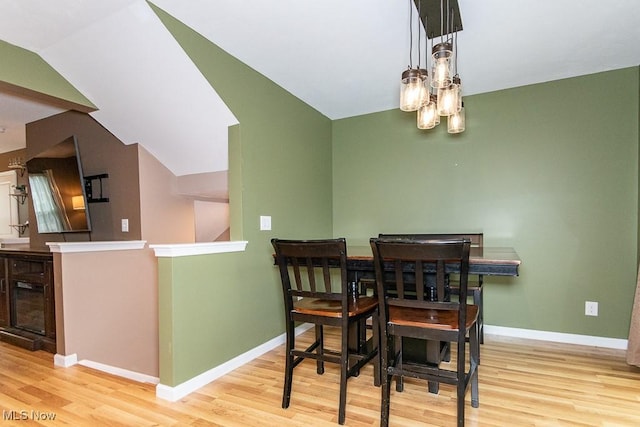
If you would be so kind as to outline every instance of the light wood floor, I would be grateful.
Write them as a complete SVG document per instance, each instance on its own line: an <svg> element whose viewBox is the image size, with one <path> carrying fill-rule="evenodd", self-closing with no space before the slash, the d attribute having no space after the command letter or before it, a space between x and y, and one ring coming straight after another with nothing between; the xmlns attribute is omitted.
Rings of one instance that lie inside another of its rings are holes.
<svg viewBox="0 0 640 427"><path fill-rule="evenodd" d="M57 368L53 366L53 355L43 352L30 352L0 342L0 408L4 413L0 425L143 426L337 426L338 376L336 368L328 363L324 376L316 376L314 361L306 361L295 370L291 407L285 411L281 407L283 348L279 348L174 403L156 399L154 385L137 383L80 366ZM480 408L471 408L467 395L466 426L640 426L640 369L628 366L623 359L625 352L487 336L482 349L482 364L480 368ZM451 387L443 384L439 395L430 395L422 381L406 380L405 392L391 394L391 426L455 426L455 395ZM346 426L377 426L379 422L380 389L373 386L371 367L367 367L360 376L349 380ZM53 415L54 421L36 421ZM311 330L301 338L309 342ZM9 421L10 416L29 419Z"/></svg>

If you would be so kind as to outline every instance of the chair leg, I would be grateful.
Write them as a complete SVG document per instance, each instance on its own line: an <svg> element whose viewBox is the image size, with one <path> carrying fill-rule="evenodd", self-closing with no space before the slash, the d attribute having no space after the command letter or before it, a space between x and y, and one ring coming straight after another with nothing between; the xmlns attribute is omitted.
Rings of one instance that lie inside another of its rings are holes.
<svg viewBox="0 0 640 427"><path fill-rule="evenodd" d="M292 354L292 351L295 345L295 335L293 322L287 325L286 338L285 372L283 395L282 404L282 408L289 408L290 400L292 385L292 380L294 365L294 358Z"/></svg>
<svg viewBox="0 0 640 427"><path fill-rule="evenodd" d="M466 341L463 337L460 341L458 339L457 360L457 426L464 427L465 419L464 421L465 411L465 400L467 381L465 380L466 372L465 347ZM477 341L477 330L470 330L469 337L470 341Z"/></svg>
<svg viewBox="0 0 640 427"><path fill-rule="evenodd" d="M483 325L484 327L483 308L483 290L482 285L475 290L473 294L474 304L478 306L478 329L479 343L484 345L484 330Z"/></svg>
<svg viewBox="0 0 640 427"><path fill-rule="evenodd" d="M361 342L363 329L366 328L366 320L364 318L358 321L350 323L348 330L348 343L350 351L359 355L363 353L364 347L362 341ZM357 369L351 372L350 376L358 377L360 373L359 369Z"/></svg>
<svg viewBox="0 0 640 427"><path fill-rule="evenodd" d="M403 351L402 346L402 337L394 337L393 342L394 348L393 352L394 360L394 364L396 368L402 369L402 362L403 358L402 351ZM403 392L403 379L402 375L396 375L396 392ZM383 370L383 376L385 373Z"/></svg>
<svg viewBox="0 0 640 427"><path fill-rule="evenodd" d="M388 373L389 360L391 355L392 348L390 342L386 342L384 348L380 347L380 351L382 352L381 358L381 410L380 427L387 427L389 423L390 403L390 393L392 378Z"/></svg>
<svg viewBox="0 0 640 427"><path fill-rule="evenodd" d="M340 369L340 387L339 408L338 423L342 425L345 421L346 405L346 399L347 383L349 367L349 335L348 330L343 330L341 336L341 346Z"/></svg>
<svg viewBox="0 0 640 427"><path fill-rule="evenodd" d="M385 378L383 378L381 386L382 395L381 398L381 412L380 427L386 427L389 425L390 403L390 391L392 379L388 374L383 374Z"/></svg>
<svg viewBox="0 0 640 427"><path fill-rule="evenodd" d="M464 427L465 423L464 421L465 415L465 386L464 381L460 381L457 386L457 426Z"/></svg>
<svg viewBox="0 0 640 427"><path fill-rule="evenodd" d="M480 350L479 339L470 339L470 348L469 352L470 356L470 368L473 373L470 379L471 385L471 401L472 407L476 408L479 407L478 369L479 362L480 356ZM472 328L476 328L478 327L477 323ZM471 333L472 335L474 331L472 329ZM475 337L479 334L474 334Z"/></svg>
<svg viewBox="0 0 640 427"><path fill-rule="evenodd" d="M444 349L445 351L442 357L442 361L447 363L451 361L451 346L449 342L445 342L447 343L444 343Z"/></svg>
<svg viewBox="0 0 640 427"><path fill-rule="evenodd" d="M317 374L322 375L324 372L324 361L321 359L324 353L324 344L323 329L323 325L315 325L316 340L319 344L316 349L316 352L319 357L316 362L317 364Z"/></svg>
<svg viewBox="0 0 640 427"><path fill-rule="evenodd" d="M382 353L379 324L379 316L378 311L375 311L372 317L372 335L373 345L375 346L377 353L373 360L374 378L374 386L381 386L381 355Z"/></svg>

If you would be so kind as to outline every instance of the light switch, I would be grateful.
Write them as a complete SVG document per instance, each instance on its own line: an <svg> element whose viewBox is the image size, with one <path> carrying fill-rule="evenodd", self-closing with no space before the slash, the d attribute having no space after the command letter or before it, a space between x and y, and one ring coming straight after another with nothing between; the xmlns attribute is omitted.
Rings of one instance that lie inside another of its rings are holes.
<svg viewBox="0 0 640 427"><path fill-rule="evenodd" d="M271 216L260 216L260 230L271 230Z"/></svg>

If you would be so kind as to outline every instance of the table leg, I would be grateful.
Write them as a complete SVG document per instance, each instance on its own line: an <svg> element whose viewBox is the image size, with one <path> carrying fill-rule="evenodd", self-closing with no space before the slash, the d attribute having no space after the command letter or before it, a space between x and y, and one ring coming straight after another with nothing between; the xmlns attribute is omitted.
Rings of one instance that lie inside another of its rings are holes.
<svg viewBox="0 0 640 427"><path fill-rule="evenodd" d="M435 366L439 365L441 361L443 346L448 344L438 341L404 337L403 340L403 355L406 360L411 360L422 363L426 360L428 364ZM439 382L429 381L428 384L428 388L429 392L436 394L439 392Z"/></svg>

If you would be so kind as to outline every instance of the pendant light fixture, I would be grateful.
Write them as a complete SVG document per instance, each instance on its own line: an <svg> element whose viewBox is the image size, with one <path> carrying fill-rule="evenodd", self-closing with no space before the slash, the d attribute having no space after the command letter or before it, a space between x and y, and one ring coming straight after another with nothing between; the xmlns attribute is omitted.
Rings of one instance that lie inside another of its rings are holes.
<svg viewBox="0 0 640 427"><path fill-rule="evenodd" d="M462 89L461 80L457 72L457 31L454 35L456 56L454 61L455 71L455 75L449 89L451 92L451 104L453 108L448 111L448 132L454 134L463 132L465 129L465 114L462 99Z"/></svg>
<svg viewBox="0 0 640 427"><path fill-rule="evenodd" d="M402 74L400 101L400 110L405 111L417 111L417 128L422 129L432 129L440 123L440 116L448 118L448 133L459 133L465 131L465 119L462 101L462 86L457 67L457 34L462 28L457 0L414 0L410 0L410 65ZM418 22L423 24L427 39L431 39L431 54L428 55L425 47L425 68L420 68L420 42L421 38L419 24L417 33L418 49L418 66L413 68L412 58L413 40L413 1L418 11ZM434 46L433 38L440 38ZM420 13L424 5L425 14ZM431 70L430 79L427 71ZM431 58L431 69L428 65Z"/></svg>
<svg viewBox="0 0 640 427"><path fill-rule="evenodd" d="M454 134L463 132L465 129L465 116L464 105L462 105L461 109L457 112L449 116L447 120L448 124L448 133Z"/></svg>
<svg viewBox="0 0 640 427"><path fill-rule="evenodd" d="M431 86L437 89L446 88L452 83L451 76L452 76L451 69L451 59L453 52L452 44L448 41L444 41L434 46L432 56L433 62Z"/></svg>
<svg viewBox="0 0 640 427"><path fill-rule="evenodd" d="M447 87L439 88L437 94L437 111L440 116L448 116L454 113L457 109L457 86L450 84Z"/></svg>
<svg viewBox="0 0 640 427"><path fill-rule="evenodd" d="M437 99L435 95L430 95L430 100L422 105L418 111L417 118L417 127L420 129L431 129L435 127L439 122L440 117L437 112Z"/></svg>
<svg viewBox="0 0 640 427"><path fill-rule="evenodd" d="M429 99L428 84L428 74L427 70L420 67L420 3L418 3L418 14L417 18L418 24L418 64L416 68L413 68L413 6L411 0L409 0L410 14L410 29L409 62L408 69L403 72L401 78L400 101L400 110L410 112L416 111Z"/></svg>
<svg viewBox="0 0 640 427"><path fill-rule="evenodd" d="M409 68L402 73L400 103L400 110L410 112L417 111L427 97L426 92L425 83L426 75L423 70L419 69Z"/></svg>

